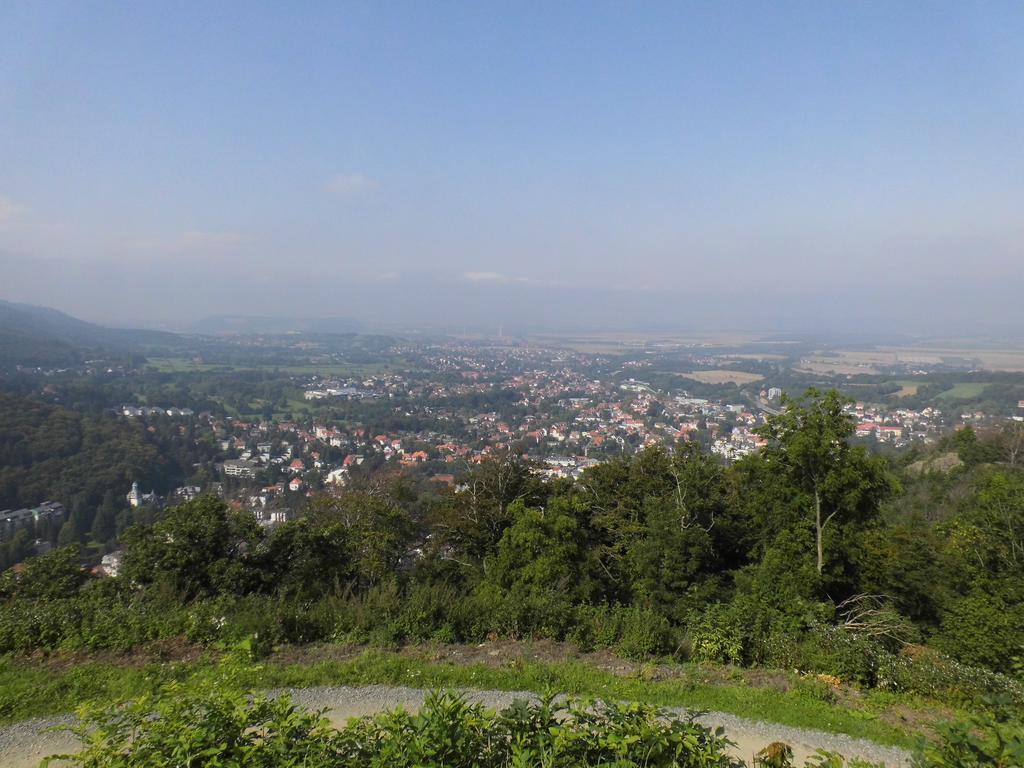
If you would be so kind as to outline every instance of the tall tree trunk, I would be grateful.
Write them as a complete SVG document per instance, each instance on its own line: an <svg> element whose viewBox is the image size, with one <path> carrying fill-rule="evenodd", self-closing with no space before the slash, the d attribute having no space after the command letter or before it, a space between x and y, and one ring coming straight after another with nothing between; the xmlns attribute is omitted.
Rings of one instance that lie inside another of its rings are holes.
<svg viewBox="0 0 1024 768"><path fill-rule="evenodd" d="M821 500L819 492L815 488L816 535L817 555L817 571L820 577L823 570L823 525L821 517Z"/></svg>

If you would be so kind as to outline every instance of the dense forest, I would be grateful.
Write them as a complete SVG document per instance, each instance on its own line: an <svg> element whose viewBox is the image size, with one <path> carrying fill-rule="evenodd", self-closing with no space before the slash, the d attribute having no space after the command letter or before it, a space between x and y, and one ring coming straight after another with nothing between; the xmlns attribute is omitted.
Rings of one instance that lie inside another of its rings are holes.
<svg viewBox="0 0 1024 768"><path fill-rule="evenodd" d="M63 504L69 515L63 526L54 525L33 531L21 531L14 539L0 543L0 568L21 560L34 538L59 544L91 540L103 545L132 522L124 496L134 480L163 494L194 473L193 463L212 454L212 447L194 439L191 425L184 426L158 420L146 425L101 414L91 414L0 393L0 509L31 507L49 499Z"/></svg>
<svg viewBox="0 0 1024 768"><path fill-rule="evenodd" d="M1005 438L983 441L965 429L937 449L957 454L960 466L946 473L922 471L911 455L900 466L850 443L852 428L839 394L811 391L761 428L768 447L727 468L695 445L681 444L673 454L656 447L593 467L578 481L542 482L521 459L511 455L480 465L455 489L426 497L400 477L356 486L341 496L314 498L302 518L269 531L210 497L167 510L158 521L132 526L122 535L123 571L117 579L87 579L74 546L29 560L0 584L0 652L29 652L42 648L127 648L156 638L184 635L201 644L252 638L257 647L327 640L393 643L414 640L477 642L488 636L565 638L583 648L610 647L628 656L668 655L703 661L810 670L869 687L978 699L996 693L1024 704L1020 678L1024 641L1024 473L1008 457Z"/></svg>

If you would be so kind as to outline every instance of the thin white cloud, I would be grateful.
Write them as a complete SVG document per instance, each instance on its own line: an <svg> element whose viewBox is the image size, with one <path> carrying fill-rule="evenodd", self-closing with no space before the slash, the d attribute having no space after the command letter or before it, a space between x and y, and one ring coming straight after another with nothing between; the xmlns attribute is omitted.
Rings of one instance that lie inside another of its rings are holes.
<svg viewBox="0 0 1024 768"><path fill-rule="evenodd" d="M228 231L187 230L177 235L166 239L139 238L128 240L123 244L127 250L174 254L207 253L232 249L251 241L251 236L243 233Z"/></svg>
<svg viewBox="0 0 1024 768"><path fill-rule="evenodd" d="M512 282L512 279L499 273L484 271L481 272L475 271L464 272L463 277L470 282L486 282L505 283Z"/></svg>
<svg viewBox="0 0 1024 768"><path fill-rule="evenodd" d="M463 278L468 281L473 282L485 282L505 284L516 283L530 283L534 281L524 277L512 277L500 273L488 271L469 271L463 273Z"/></svg>
<svg viewBox="0 0 1024 768"><path fill-rule="evenodd" d="M470 282L483 283L506 284L550 284L546 281L539 281L524 277L514 277L491 271L468 271L463 273L463 279Z"/></svg>
<svg viewBox="0 0 1024 768"><path fill-rule="evenodd" d="M227 247L242 244L252 239L244 233L194 230L189 230L182 233L179 241L181 246L186 249L203 249Z"/></svg>
<svg viewBox="0 0 1024 768"><path fill-rule="evenodd" d="M380 187L379 182L361 173L340 174L329 178L325 184L326 191L339 197L350 199L359 199L368 197L377 191Z"/></svg>
<svg viewBox="0 0 1024 768"><path fill-rule="evenodd" d="M25 211L24 207L8 197L0 196L0 229L4 229L10 227Z"/></svg>

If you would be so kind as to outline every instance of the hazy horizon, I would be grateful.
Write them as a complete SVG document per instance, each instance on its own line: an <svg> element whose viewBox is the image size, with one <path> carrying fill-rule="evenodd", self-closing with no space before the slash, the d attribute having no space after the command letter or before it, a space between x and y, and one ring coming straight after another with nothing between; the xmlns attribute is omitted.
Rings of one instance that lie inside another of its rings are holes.
<svg viewBox="0 0 1024 768"><path fill-rule="evenodd" d="M1024 5L1015 3L626 5L597 3L487 7L453 3L161 6L50 2L11 4L0 34L0 299L49 306L98 323L182 329L209 315L350 317L381 326L561 329L660 327L808 332L1024 335L1024 303L1017 301L1024 259L1024 53Z"/></svg>

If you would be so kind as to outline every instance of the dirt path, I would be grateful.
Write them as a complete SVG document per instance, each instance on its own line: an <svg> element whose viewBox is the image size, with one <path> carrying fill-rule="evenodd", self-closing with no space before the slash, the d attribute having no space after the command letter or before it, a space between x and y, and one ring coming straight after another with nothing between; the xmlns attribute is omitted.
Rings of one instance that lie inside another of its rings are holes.
<svg viewBox="0 0 1024 768"><path fill-rule="evenodd" d="M906 768L910 763L909 754L903 750L840 734L749 720L724 713L708 713L699 719L705 726L725 728L728 737L736 743L735 755L751 764L752 755L772 741L784 741L793 747L798 766L819 748L837 752L849 758L856 757L874 762L884 762L891 768ZM288 690L297 704L312 709L327 709L326 716L337 727L343 726L348 719L376 713L400 706L414 712L422 707L426 690L388 686L359 687L337 686ZM71 721L67 717L32 720L0 728L0 765L4 768L36 768L42 758L50 754L73 752L78 745L69 734L62 732L46 732L47 728ZM497 691L480 691L462 690L469 700L497 709L508 706L517 698L536 699L534 694ZM686 715L686 709L668 708L673 714Z"/></svg>

